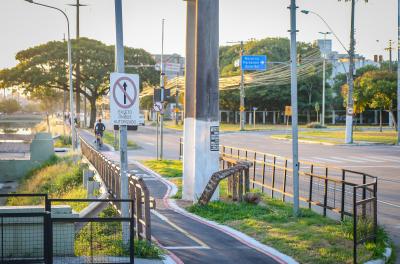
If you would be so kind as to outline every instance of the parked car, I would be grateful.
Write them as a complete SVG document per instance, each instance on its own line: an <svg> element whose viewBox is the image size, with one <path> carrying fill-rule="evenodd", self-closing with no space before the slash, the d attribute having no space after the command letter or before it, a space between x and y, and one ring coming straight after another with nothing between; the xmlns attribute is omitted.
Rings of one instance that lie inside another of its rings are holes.
<svg viewBox="0 0 400 264"><path fill-rule="evenodd" d="M145 121L144 114L141 114L140 112L139 116L139 120L138 125L145 126Z"/></svg>

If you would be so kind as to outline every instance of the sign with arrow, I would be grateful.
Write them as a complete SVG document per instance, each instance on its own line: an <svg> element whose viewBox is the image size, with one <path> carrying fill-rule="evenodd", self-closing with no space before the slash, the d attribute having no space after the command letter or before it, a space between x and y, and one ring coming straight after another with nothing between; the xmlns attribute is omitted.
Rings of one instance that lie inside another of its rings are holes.
<svg viewBox="0 0 400 264"><path fill-rule="evenodd" d="M138 125L139 119L139 75L135 74L112 73L110 77L110 103L111 125L122 125L133 126Z"/></svg>
<svg viewBox="0 0 400 264"><path fill-rule="evenodd" d="M267 56L263 55L246 55L241 57L241 66L242 70L247 71L265 71L267 68Z"/></svg>

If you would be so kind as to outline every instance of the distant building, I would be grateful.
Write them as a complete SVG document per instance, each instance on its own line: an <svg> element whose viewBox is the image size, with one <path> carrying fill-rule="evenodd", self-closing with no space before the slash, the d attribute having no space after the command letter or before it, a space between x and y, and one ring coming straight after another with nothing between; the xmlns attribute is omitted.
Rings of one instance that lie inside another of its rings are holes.
<svg viewBox="0 0 400 264"><path fill-rule="evenodd" d="M314 42L320 49L321 55L326 57L333 66L332 74L327 82L332 83L334 78L339 74L347 73L349 70L349 57L347 53L343 54L340 54L336 51L332 50L332 39L323 40L325 39L319 39ZM380 64L375 62L372 60L367 59L363 56L355 53L354 63L355 61L355 71L365 66L372 65L380 68Z"/></svg>
<svg viewBox="0 0 400 264"><path fill-rule="evenodd" d="M170 80L178 76L182 76L184 75L185 67L185 58L181 56L178 54L164 54L163 61L164 59L165 73L167 77L169 81ZM161 55L159 54L154 54L153 57L156 62L156 64L160 66L161 62Z"/></svg>

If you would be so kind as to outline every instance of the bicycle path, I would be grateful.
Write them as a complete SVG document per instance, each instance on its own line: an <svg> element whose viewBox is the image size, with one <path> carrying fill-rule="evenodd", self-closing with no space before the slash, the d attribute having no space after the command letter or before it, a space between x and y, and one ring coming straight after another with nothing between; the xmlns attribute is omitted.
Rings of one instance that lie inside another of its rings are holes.
<svg viewBox="0 0 400 264"><path fill-rule="evenodd" d="M136 161L129 160L129 168L134 175L142 176L150 191L152 197L156 198L156 210L152 210L151 224L153 238L165 249L170 252L171 258L178 264L184 263L193 264L211 264L215 263L222 264L234 263L247 264L261 264L296 263L293 259L280 253L273 249L263 245L234 230L213 223L190 214L176 205L176 203L168 197L174 194L174 186L168 182L159 175L151 171ZM115 162L118 162L118 154L105 145L102 149L102 153ZM93 144L94 140L94 136L86 132L80 132L81 135L84 139Z"/></svg>

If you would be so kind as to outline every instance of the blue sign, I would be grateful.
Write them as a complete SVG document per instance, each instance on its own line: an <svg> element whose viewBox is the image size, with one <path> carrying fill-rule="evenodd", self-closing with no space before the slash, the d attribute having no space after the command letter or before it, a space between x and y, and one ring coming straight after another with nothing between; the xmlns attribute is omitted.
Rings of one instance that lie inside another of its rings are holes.
<svg viewBox="0 0 400 264"><path fill-rule="evenodd" d="M242 56L241 65L242 70L253 71L265 71L267 68L267 56L263 55L244 55L246 56Z"/></svg>

